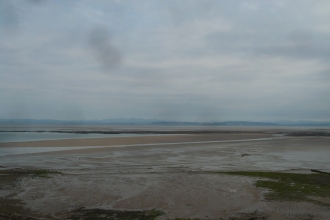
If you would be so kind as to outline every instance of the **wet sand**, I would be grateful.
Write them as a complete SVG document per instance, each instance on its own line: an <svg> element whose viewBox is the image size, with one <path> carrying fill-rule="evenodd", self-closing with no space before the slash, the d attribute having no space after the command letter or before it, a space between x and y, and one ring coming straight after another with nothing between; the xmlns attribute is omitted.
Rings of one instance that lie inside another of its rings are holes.
<svg viewBox="0 0 330 220"><path fill-rule="evenodd" d="M316 219L330 219L330 207L304 202L265 201L263 196L265 192L254 186L255 178L240 176L232 176L218 173L219 171L252 170L295 172L309 173L311 169L330 170L330 137L284 137L261 133L240 133L222 134L201 134L162 136L115 138L43 141L12 143L1 143L0 147L78 147L70 150L5 156L0 157L0 166L11 168L20 167L42 169L52 169L60 171L64 175L54 175L50 178L26 178L9 193L16 193L15 198L20 199L25 202L27 207L55 217L60 215L63 211L81 207L128 210L142 210L156 208L166 213L162 218L189 218L212 219L235 217L247 219L253 215L270 219L307 219L312 216ZM91 147L87 149L80 149L81 145Z"/></svg>

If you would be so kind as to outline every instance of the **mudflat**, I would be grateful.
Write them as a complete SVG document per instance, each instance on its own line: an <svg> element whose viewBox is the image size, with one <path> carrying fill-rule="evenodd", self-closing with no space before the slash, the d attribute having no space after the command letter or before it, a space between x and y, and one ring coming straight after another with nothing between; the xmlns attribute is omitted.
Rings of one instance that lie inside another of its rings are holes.
<svg viewBox="0 0 330 220"><path fill-rule="evenodd" d="M57 151L9 155L0 157L1 171L10 171L14 172L16 168L35 171L30 171L12 187L1 189L0 197L14 199L22 202L22 207L37 212L40 218L57 219L68 218L79 210L98 212L106 213L147 211L149 215L159 219L192 218L211 219L330 219L329 192L327 178L323 181L325 193L321 195L308 194L304 197L270 199L267 193L275 189L258 187L258 180L268 180L269 172L292 173L310 175L316 174L310 170L326 172L330 171L330 138L326 136L283 136L267 132L231 132L233 133L188 134L157 136L82 139L1 143L1 148L32 147L60 147ZM227 174L232 171L257 172L267 172L267 175L262 176ZM47 178L37 174L47 172ZM66 147L76 147L76 149L62 150ZM150 215L151 210L156 210L155 215ZM281 181L281 179L273 179L272 181ZM299 184L292 180L292 184Z"/></svg>

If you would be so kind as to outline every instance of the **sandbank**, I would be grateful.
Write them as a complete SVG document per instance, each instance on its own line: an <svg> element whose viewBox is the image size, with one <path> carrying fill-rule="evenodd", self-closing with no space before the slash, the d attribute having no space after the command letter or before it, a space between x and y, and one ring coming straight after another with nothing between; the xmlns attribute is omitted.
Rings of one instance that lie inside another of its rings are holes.
<svg viewBox="0 0 330 220"><path fill-rule="evenodd" d="M100 138L69 139L57 140L28 141L26 142L14 142L0 143L0 147L61 147L84 146L105 146L126 145L141 144L164 143L194 142L209 141L238 140L246 139L250 139L267 138L272 137L272 134L258 133L217 133L213 134L188 134L170 135L158 136L160 135L152 136L126 137Z"/></svg>

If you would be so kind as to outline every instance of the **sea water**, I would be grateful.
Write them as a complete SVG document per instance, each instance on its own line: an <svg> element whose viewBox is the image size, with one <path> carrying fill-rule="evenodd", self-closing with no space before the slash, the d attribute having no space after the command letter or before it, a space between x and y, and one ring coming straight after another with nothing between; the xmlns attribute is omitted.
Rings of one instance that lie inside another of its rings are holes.
<svg viewBox="0 0 330 220"><path fill-rule="evenodd" d="M30 141L47 140L51 140L70 139L91 138L98 138L119 137L138 136L138 134L94 134L96 133L88 134L64 133L50 132L34 132L28 131L30 132L0 132L0 143L7 142L17 142Z"/></svg>

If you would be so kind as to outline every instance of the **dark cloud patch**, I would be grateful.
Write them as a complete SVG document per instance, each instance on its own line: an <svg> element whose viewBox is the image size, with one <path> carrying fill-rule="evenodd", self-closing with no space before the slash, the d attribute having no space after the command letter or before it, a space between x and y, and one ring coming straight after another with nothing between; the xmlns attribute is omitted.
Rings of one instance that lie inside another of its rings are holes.
<svg viewBox="0 0 330 220"><path fill-rule="evenodd" d="M36 4L40 4L46 2L46 0L29 0L30 3Z"/></svg>
<svg viewBox="0 0 330 220"><path fill-rule="evenodd" d="M143 89L143 90L147 89L155 88L153 89L159 88L157 89L163 88L170 85L171 83L171 79L170 77L166 77L167 70L165 70L161 68L131 68L125 70L125 74L129 79L129 85L127 85L131 88Z"/></svg>
<svg viewBox="0 0 330 220"><path fill-rule="evenodd" d="M229 32L215 32L208 35L204 38L205 44L209 50L214 51L215 51L226 54L239 53L245 53L252 52L254 45L258 45L258 40L260 44L260 38L253 33L245 33L241 31L233 31Z"/></svg>
<svg viewBox="0 0 330 220"><path fill-rule="evenodd" d="M188 1L182 0L170 0L166 1L159 1L167 10L169 17L174 25L181 25L186 23L193 22L199 19L209 19L213 17L217 17L219 14L224 15L233 13L231 12L233 7L237 8L240 3L235 1L224 1L210 0L206 1L192 0Z"/></svg>
<svg viewBox="0 0 330 220"><path fill-rule="evenodd" d="M1 26L7 29L16 28L19 22L19 13L16 7L9 1L0 1L0 22Z"/></svg>
<svg viewBox="0 0 330 220"><path fill-rule="evenodd" d="M256 47L254 51L257 55L265 55L274 56L285 57L302 58L306 59L315 58L319 58L324 59L330 57L330 54L327 49L317 46L301 46L297 47L294 45L287 45L279 44L281 45L276 45L266 46Z"/></svg>
<svg viewBox="0 0 330 220"><path fill-rule="evenodd" d="M266 55L270 56L289 57L300 59L319 59L327 62L330 58L330 43L328 39L330 39L330 34L313 32L308 30L294 30L287 33L283 33L274 35L271 33L264 33L257 31L244 32L244 30L235 30L230 32L217 32L207 35L204 39L205 43L210 51L215 51L222 54L246 54L251 56Z"/></svg>
<svg viewBox="0 0 330 220"><path fill-rule="evenodd" d="M292 31L288 36L281 41L273 42L270 44L265 44L255 45L254 52L257 54L261 54L265 55L291 57L301 59L319 59L327 62L330 58L330 44L328 40L330 35L328 34L317 33L315 38L312 32L306 31Z"/></svg>
<svg viewBox="0 0 330 220"><path fill-rule="evenodd" d="M24 18L24 14L30 11L32 9L29 6L39 4L46 2L46 0L28 0L23 2L15 1L0 1L0 28L3 27L6 34L11 33L16 33L20 24ZM22 7L25 3L28 5L27 7Z"/></svg>
<svg viewBox="0 0 330 220"><path fill-rule="evenodd" d="M11 26L17 24L19 21L19 16L22 11L21 12L18 6L18 5L11 1L0 1L0 19L2 25L6 25ZM46 0L29 0L25 3L38 4L46 2ZM27 9L29 8L25 8L25 10Z"/></svg>
<svg viewBox="0 0 330 220"><path fill-rule="evenodd" d="M114 47L111 43L111 37L107 28L99 27L91 30L89 34L88 42L96 58L102 65L108 69L111 69L119 67L121 63L122 59L121 54L118 49Z"/></svg>
<svg viewBox="0 0 330 220"><path fill-rule="evenodd" d="M289 34L289 39L291 39L298 47L300 46L309 45L313 40L313 35L311 31L305 30L295 30L297 31L292 31L290 35Z"/></svg>
<svg viewBox="0 0 330 220"><path fill-rule="evenodd" d="M316 80L318 81L320 80L324 82L330 82L330 69L327 69L316 73L315 76L316 74ZM330 86L329 88L329 93L330 91Z"/></svg>

